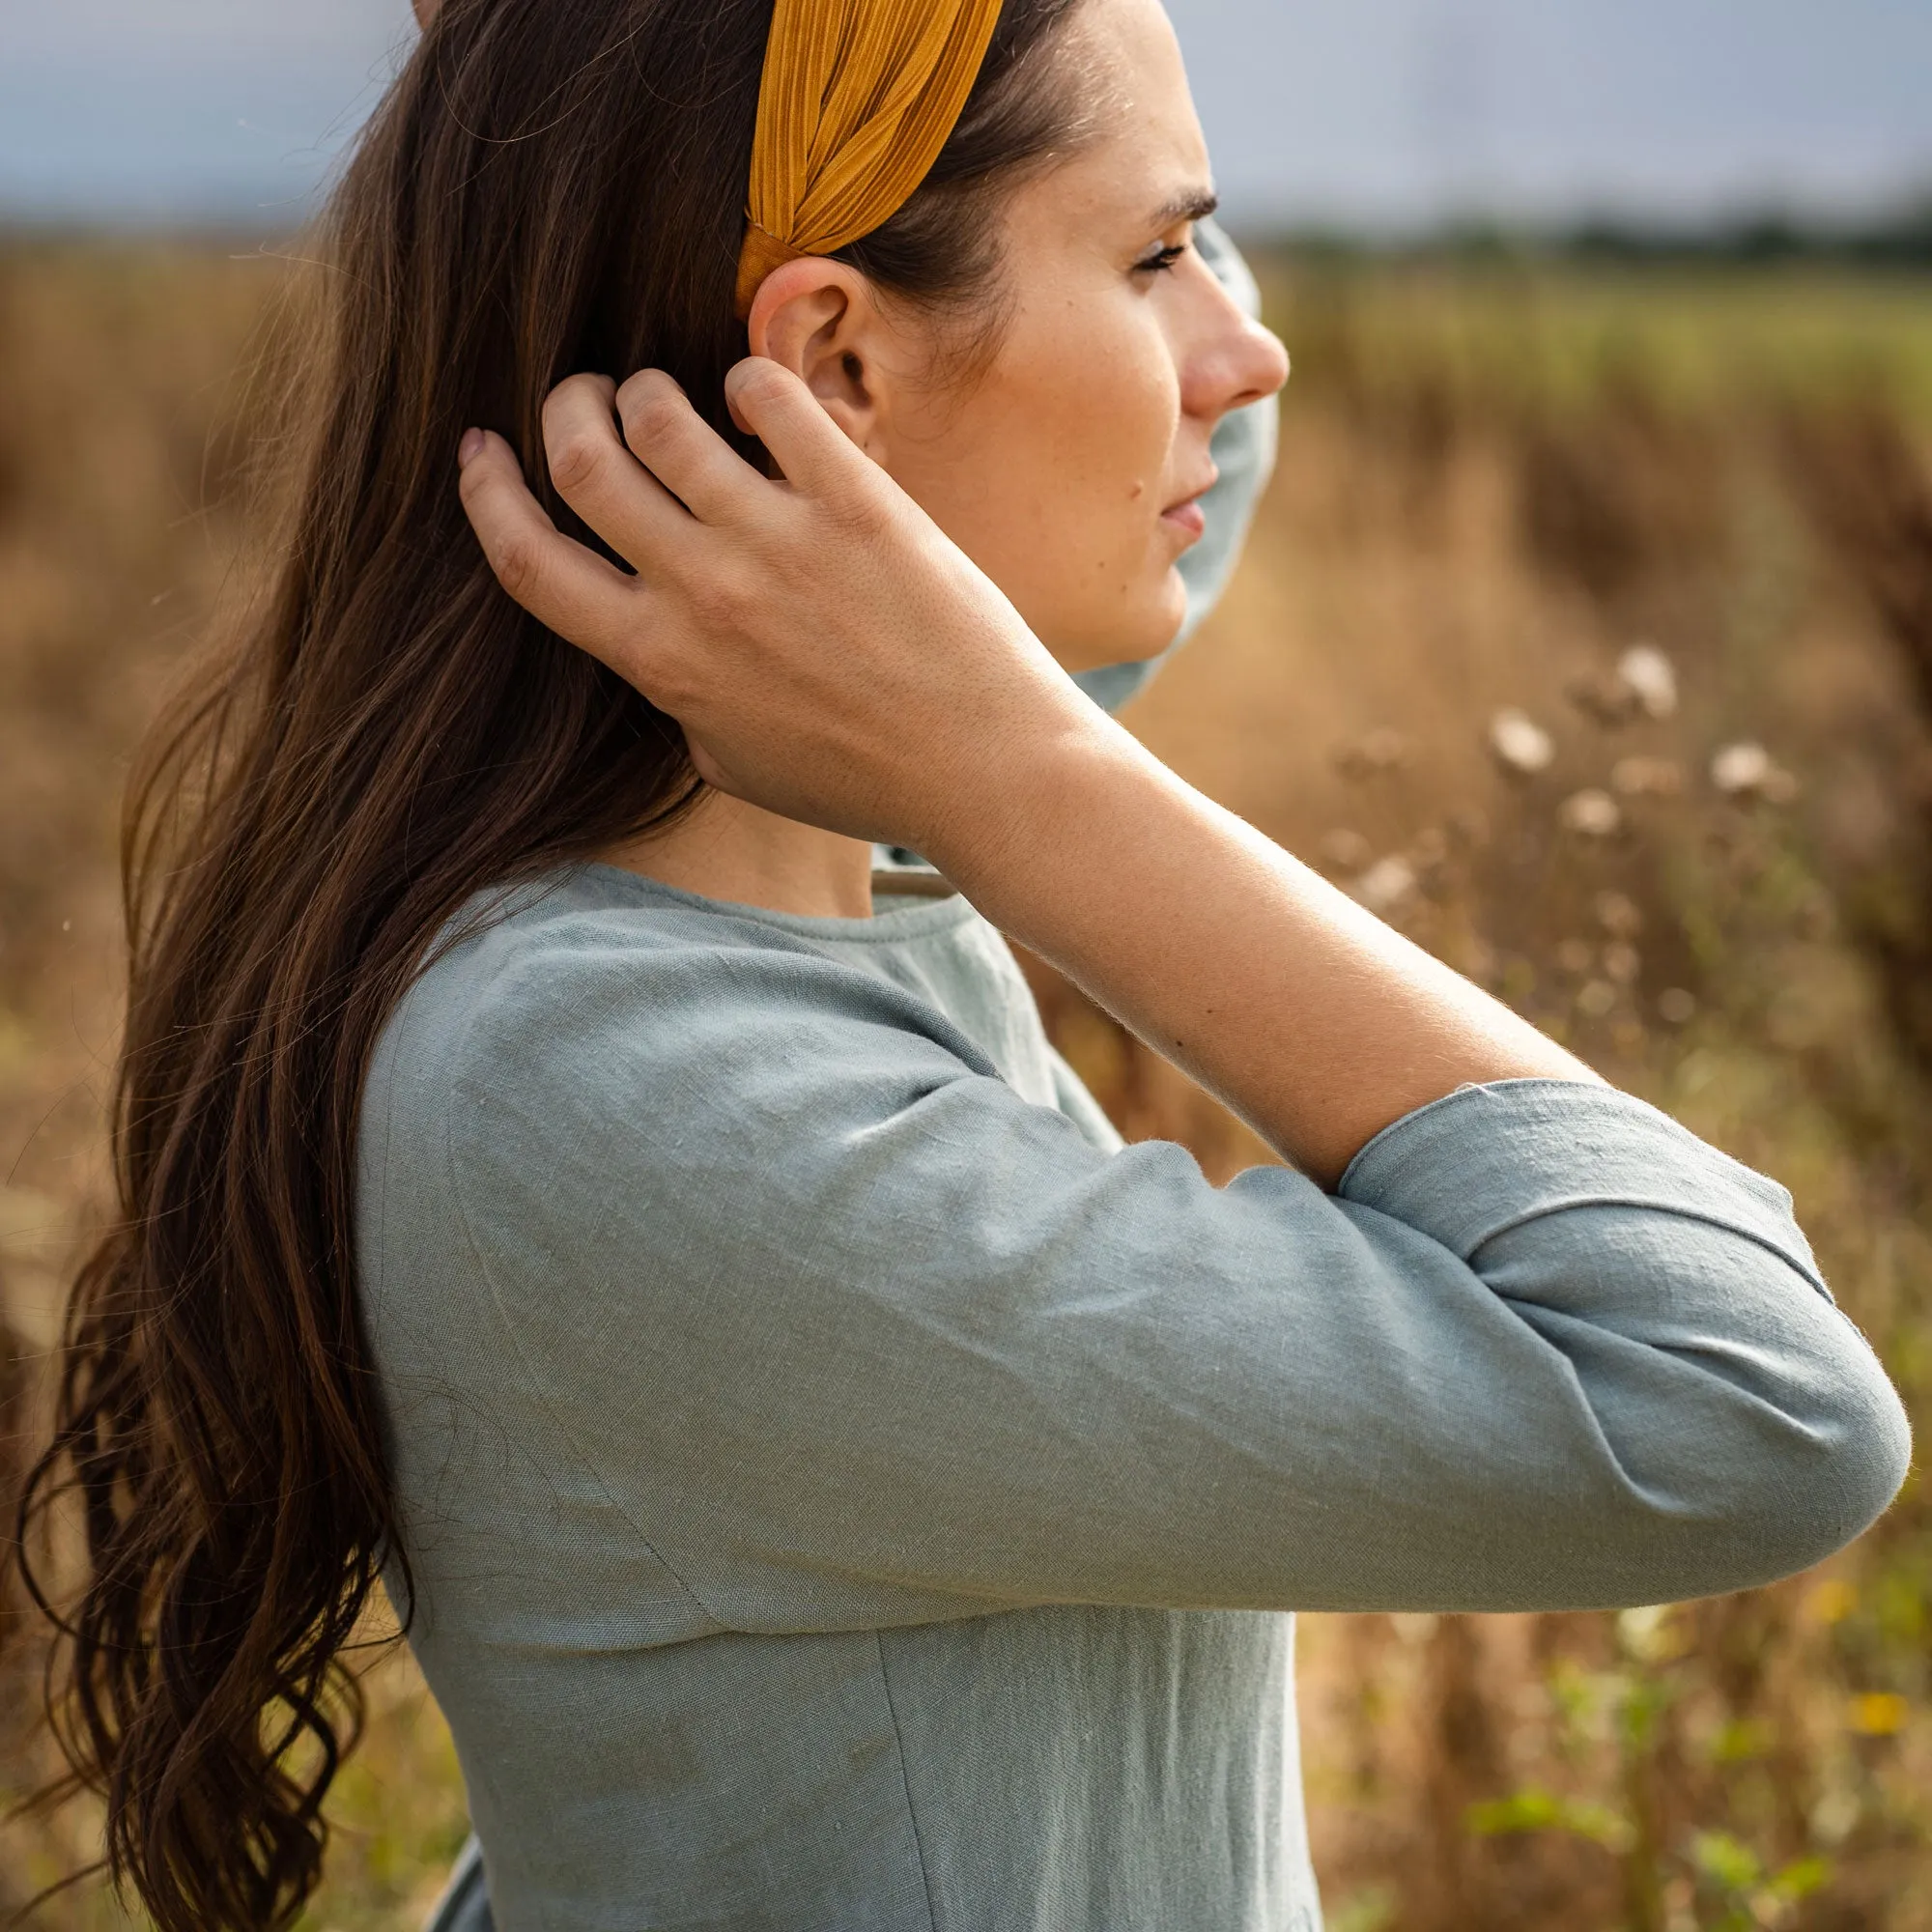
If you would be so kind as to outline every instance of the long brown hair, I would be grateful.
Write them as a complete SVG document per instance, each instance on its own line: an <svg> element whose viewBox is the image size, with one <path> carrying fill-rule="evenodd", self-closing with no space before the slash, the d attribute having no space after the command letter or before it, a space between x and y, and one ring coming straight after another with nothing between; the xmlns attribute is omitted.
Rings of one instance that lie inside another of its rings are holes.
<svg viewBox="0 0 1932 1932"><path fill-rule="evenodd" d="M747 345L731 300L770 0L447 0L365 133L324 222L319 328L302 355L311 397L277 446L287 488L261 603L156 731L131 783L123 841L130 994L111 1122L116 1215L78 1273L68 1311L51 1441L30 1475L18 1531L22 1570L60 1633L48 1707L76 1777L106 1796L105 1866L167 1932L287 1925L318 1882L327 1837L322 1803L360 1718L342 1653L398 1543L353 1269L354 1127L378 1031L450 919L483 887L532 876L682 812L697 789L677 726L596 663L544 631L497 590L460 515L454 448L469 424L503 429L551 512L581 534L548 483L539 431L543 397L567 373L666 367L726 433L720 384ZM1077 0L1010 0L959 128L913 202L844 257L900 298L983 316L996 282L999 198L1070 142L1080 102L1054 42ZM77 1582L62 1608L24 1554L63 1496L75 1499Z"/></svg>

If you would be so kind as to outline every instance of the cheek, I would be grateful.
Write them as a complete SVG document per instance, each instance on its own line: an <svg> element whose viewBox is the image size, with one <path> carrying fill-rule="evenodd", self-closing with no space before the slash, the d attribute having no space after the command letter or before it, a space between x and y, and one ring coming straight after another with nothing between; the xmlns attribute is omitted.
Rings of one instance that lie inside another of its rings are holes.
<svg viewBox="0 0 1932 1932"><path fill-rule="evenodd" d="M1125 530L1160 511L1179 413L1179 399L1170 360L1129 335L1123 340L1090 342L1063 362L1052 389L1037 396L1036 421L1050 427L1054 496L1061 515L1093 521L1093 541L1111 526L1117 542L1124 540Z"/></svg>
<svg viewBox="0 0 1932 1932"><path fill-rule="evenodd" d="M1037 505L1036 531L1051 538L1035 544L1042 574L1034 588L1033 627L1061 660L1074 669L1152 654L1171 640L1185 601L1172 567L1180 549L1160 514L1176 493L1173 466L1180 401L1172 359L1158 339L1150 344L1125 331L1113 341L1095 341L1065 366L1057 408L1042 403L1040 420L1053 422L1048 485Z"/></svg>
<svg viewBox="0 0 1932 1932"><path fill-rule="evenodd" d="M1177 547L1159 517L1168 497L1180 398L1173 361L1150 318L1137 311L1112 317L1090 303L1051 329L1033 317L1009 336L992 371L891 467L924 509L1000 584L1042 640L1074 668L1162 648L1178 620L1178 585L1171 569Z"/></svg>
<svg viewBox="0 0 1932 1932"><path fill-rule="evenodd" d="M1008 545L1016 562L1030 554L1041 596L1129 595L1147 575L1160 537L1160 511L1166 504L1179 403L1173 364L1162 344L1134 329L1088 330L1055 345L1056 354L1032 358L1025 383L1010 386L1005 441L1012 480Z"/></svg>

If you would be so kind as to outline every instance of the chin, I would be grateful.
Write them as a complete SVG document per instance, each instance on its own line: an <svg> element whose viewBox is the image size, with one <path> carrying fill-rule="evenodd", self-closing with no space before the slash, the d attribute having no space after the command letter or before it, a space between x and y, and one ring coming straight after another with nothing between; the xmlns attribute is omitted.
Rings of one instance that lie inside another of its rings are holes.
<svg viewBox="0 0 1932 1932"><path fill-rule="evenodd" d="M1089 671L1116 665L1146 662L1163 654L1177 639L1187 612L1186 591L1178 570L1167 571L1167 581L1123 612L1118 604L1093 624L1055 626L1056 635L1041 633L1052 655L1069 672Z"/></svg>
<svg viewBox="0 0 1932 1932"><path fill-rule="evenodd" d="M1158 657L1172 646L1181 631L1187 612L1187 592L1178 570L1170 569L1157 592L1149 599L1144 619L1116 634L1111 640L1112 655L1100 661L1106 663L1140 663Z"/></svg>

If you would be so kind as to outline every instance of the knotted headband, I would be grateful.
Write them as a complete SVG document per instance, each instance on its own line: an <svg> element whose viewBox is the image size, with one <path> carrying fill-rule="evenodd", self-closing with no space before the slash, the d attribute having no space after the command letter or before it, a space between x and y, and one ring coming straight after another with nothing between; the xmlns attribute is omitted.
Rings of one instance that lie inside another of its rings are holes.
<svg viewBox="0 0 1932 1932"><path fill-rule="evenodd" d="M1001 0L777 0L762 75L736 296L739 320L748 317L757 288L774 269L801 256L829 254L871 233L899 210L924 179L955 126L976 81L1001 10Z"/></svg>

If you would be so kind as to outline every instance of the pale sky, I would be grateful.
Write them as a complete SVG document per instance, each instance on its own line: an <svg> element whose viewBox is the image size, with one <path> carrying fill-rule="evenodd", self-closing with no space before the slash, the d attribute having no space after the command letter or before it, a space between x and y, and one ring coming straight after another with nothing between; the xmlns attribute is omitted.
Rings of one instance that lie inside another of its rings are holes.
<svg viewBox="0 0 1932 1932"><path fill-rule="evenodd" d="M1251 227L1280 219L1405 222L1454 209L1548 215L1599 208L1683 218L1773 199L1823 207L1860 207L1932 181L1932 0L1171 0L1232 215ZM412 31L403 0L0 0L0 213L164 221L224 216L273 227L293 225L368 108Z"/></svg>

